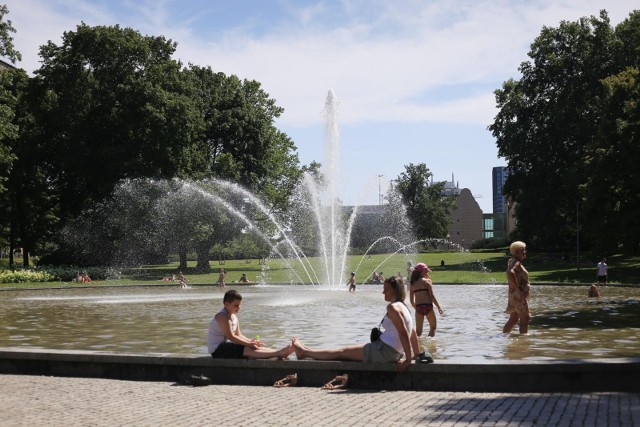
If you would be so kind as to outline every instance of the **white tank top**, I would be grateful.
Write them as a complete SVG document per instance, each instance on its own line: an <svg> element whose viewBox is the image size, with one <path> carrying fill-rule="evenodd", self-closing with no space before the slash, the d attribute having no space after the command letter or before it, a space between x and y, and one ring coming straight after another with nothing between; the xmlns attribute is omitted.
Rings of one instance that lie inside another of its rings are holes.
<svg viewBox="0 0 640 427"><path fill-rule="evenodd" d="M391 320L386 315L382 322L382 327L384 330L380 338L382 342L394 348L399 353L404 353L404 349L402 345L398 331ZM404 303L400 302L394 302L393 305L401 307L402 315L405 325L410 337L411 332L414 328L412 315Z"/></svg>
<svg viewBox="0 0 640 427"><path fill-rule="evenodd" d="M213 353L222 342L228 341L228 339L220 328L214 316L210 321L208 335L208 352ZM238 322L236 315L230 315L223 307L218 314L222 313L230 317L231 321L231 328L232 332L236 330Z"/></svg>

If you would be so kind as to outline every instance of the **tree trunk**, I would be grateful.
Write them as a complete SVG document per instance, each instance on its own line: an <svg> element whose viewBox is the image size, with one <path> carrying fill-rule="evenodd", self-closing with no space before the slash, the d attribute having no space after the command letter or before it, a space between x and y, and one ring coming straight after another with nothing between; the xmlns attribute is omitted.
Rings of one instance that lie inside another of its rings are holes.
<svg viewBox="0 0 640 427"><path fill-rule="evenodd" d="M204 242L197 245L196 254L197 252L197 262L196 269L199 271L210 271L211 269L209 259L209 254L212 243Z"/></svg>
<svg viewBox="0 0 640 427"><path fill-rule="evenodd" d="M179 264L178 269L181 271L186 272L187 268L187 253L186 249L181 249L178 251L179 255Z"/></svg>

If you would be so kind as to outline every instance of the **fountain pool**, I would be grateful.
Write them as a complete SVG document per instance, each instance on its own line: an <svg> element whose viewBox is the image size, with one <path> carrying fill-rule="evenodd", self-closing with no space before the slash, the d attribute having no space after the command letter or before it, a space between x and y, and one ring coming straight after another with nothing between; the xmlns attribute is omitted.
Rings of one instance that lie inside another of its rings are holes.
<svg viewBox="0 0 640 427"><path fill-rule="evenodd" d="M529 335L502 334L501 330L508 317L504 313L507 289L505 285L436 285L434 290L444 310L444 316L439 316L436 338L421 337L421 343L438 359L464 362L636 357L640 356L640 288L603 287L601 299L588 299L586 286L534 286L531 299L532 319ZM101 350L125 353L157 353L206 354L206 339L209 319L222 307L223 289L204 287L182 290L172 287L98 288L0 292L0 347L18 347L34 349ZM237 287L244 297L240 315L242 332L247 336L259 335L270 347L282 347L296 334L309 346L340 346L367 341L370 328L379 324L385 306L380 285L358 286L357 293L300 285Z"/></svg>

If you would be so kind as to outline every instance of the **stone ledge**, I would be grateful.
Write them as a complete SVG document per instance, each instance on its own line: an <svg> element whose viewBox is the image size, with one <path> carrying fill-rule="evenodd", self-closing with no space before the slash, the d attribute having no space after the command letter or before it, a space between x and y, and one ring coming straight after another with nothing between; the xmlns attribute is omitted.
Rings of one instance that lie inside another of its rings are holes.
<svg viewBox="0 0 640 427"><path fill-rule="evenodd" d="M522 361L505 361L474 363L461 363L437 360L435 364L414 364L402 373L398 373L393 364L370 364L342 361L214 359L208 356L163 353L135 354L89 351L0 348L0 373L108 378L129 380L174 381L191 374L204 374L218 384L271 386L275 381L293 373L298 373L298 386L319 387L338 375L349 374L349 387L357 389L497 392L547 392L551 391L576 392L619 391L640 392L640 358L584 360Z"/></svg>

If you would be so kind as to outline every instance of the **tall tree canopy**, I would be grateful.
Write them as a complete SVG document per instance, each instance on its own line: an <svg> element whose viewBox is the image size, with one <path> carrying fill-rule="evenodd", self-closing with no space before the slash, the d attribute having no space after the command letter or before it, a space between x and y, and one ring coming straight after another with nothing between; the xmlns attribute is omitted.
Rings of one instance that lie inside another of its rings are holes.
<svg viewBox="0 0 640 427"><path fill-rule="evenodd" d="M163 177L186 176L203 171L206 166L206 150L195 137L201 126L200 115L187 93L181 75L180 64L171 58L176 44L161 37L143 36L130 28L110 27L91 27L81 24L76 31L65 32L60 46L50 42L41 48L42 67L36 72L32 97L36 118L37 142L51 159L50 178L59 191L61 216L77 215L87 203L104 199L121 179L145 176Z"/></svg>
<svg viewBox="0 0 640 427"><path fill-rule="evenodd" d="M599 17L582 18L575 22L562 21L558 28L544 27L532 45L529 53L530 61L523 62L519 69L522 75L520 80L509 79L495 95L499 112L490 128L496 139L499 155L506 158L511 171L505 187L505 194L516 203L517 236L542 249L567 249L575 242L579 216L581 223L587 223L585 241L586 246L594 245L598 234L610 232L603 225L604 208L612 203L611 197L624 186L620 181L612 188L584 186L595 178L593 160L598 156L596 147L608 147L612 156L619 160L634 153L620 151L611 145L616 138L610 125L620 117L610 117L607 121L605 112L611 108L611 86L605 83L605 79L619 74L628 67L638 68L638 12L630 13L630 18L613 30L606 12L602 11ZM637 193L629 201L627 207L637 211L640 206ZM637 176L637 168L623 171L628 176ZM607 249L614 250L617 244L610 241ZM616 171L602 168L601 172L608 174ZM617 111L629 118L630 112ZM637 241L628 248L637 249ZM597 209L589 209L596 204L601 206ZM632 91L626 93L633 99Z"/></svg>
<svg viewBox="0 0 640 427"><path fill-rule="evenodd" d="M214 72L210 69L192 66L185 68L172 58L177 44L162 37L144 36L132 29L115 26L91 27L81 23L74 31L65 32L60 45L49 42L40 49L42 64L33 78L22 81L21 92L6 96L6 104L17 104L12 110L21 113L12 118L3 141L9 141L9 131L13 131L12 151L4 158L15 162L6 200L13 200L11 231L16 233L20 245L33 249L38 238L47 235L33 229L34 224L46 225L53 232L55 222L62 226L113 196L112 192L120 182L137 178L202 180L213 177L226 178L259 193L274 212L282 212L288 207L289 197L302 173L293 141L275 127L274 121L283 111L262 89L260 83ZM199 231L198 248L183 248L183 253L196 250L200 259L207 260L209 247L229 237L220 230L221 223ZM108 256L92 257L84 254L83 259L112 259L120 257L115 253ZM9 89L18 87L17 83L2 86Z"/></svg>
<svg viewBox="0 0 640 427"><path fill-rule="evenodd" d="M444 195L444 183L438 183L430 184L432 174L425 164L421 163L417 165L411 164L405 166L405 172L399 175L395 182L395 187L407 209L407 215L413 224L414 234L418 239L433 238L442 238L446 236L450 217L449 212L455 202L454 198Z"/></svg>
<svg viewBox="0 0 640 427"><path fill-rule="evenodd" d="M11 20L5 20L5 16L9 13L9 11L6 5L0 5L0 57L8 58L10 62L14 64L22 59L21 53L15 49L13 42L13 38L10 33L15 33L16 29L12 25Z"/></svg>
<svg viewBox="0 0 640 427"><path fill-rule="evenodd" d="M208 155L208 165L207 176L231 180L258 193L274 207L275 211L281 212L287 209L289 197L300 179L302 171L293 141L286 135L276 128L274 122L284 111L261 87L260 83L254 80L241 80L234 75L228 76L220 72L215 72L209 67L190 66L185 72L190 82L190 87L204 123L202 132L199 137L199 142L206 147Z"/></svg>
<svg viewBox="0 0 640 427"><path fill-rule="evenodd" d="M17 136L17 126L12 122L15 115L16 94L14 90L16 86L14 81L17 77L11 72L0 72L0 193L5 192L4 182L15 158L15 156L11 149L10 144ZM0 57L8 58L12 63L21 60L21 53L14 49L13 40L10 33L16 32L10 20L6 20L5 17L9 12L8 8L4 5L0 5Z"/></svg>

